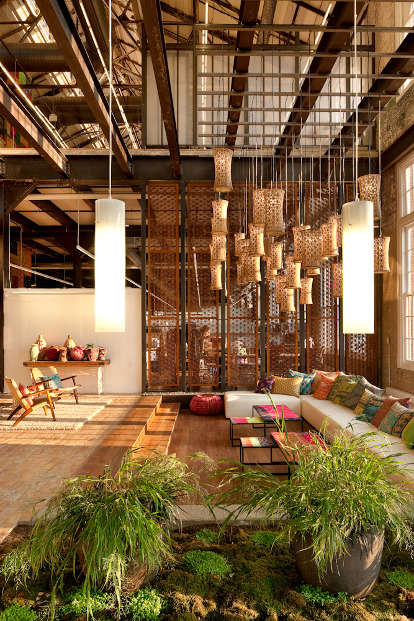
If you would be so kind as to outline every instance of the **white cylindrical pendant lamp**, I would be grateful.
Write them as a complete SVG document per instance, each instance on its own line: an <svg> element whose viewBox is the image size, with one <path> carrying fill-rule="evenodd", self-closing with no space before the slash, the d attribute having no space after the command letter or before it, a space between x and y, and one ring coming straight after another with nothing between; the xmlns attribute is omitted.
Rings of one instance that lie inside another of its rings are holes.
<svg viewBox="0 0 414 621"><path fill-rule="evenodd" d="M374 206L372 201L352 201L343 205L342 211L343 233L343 330L344 334L363 334L374 333L374 243L373 210Z"/></svg>
<svg viewBox="0 0 414 621"><path fill-rule="evenodd" d="M95 205L95 332L125 332L125 282L126 260L125 223L125 202L111 198L96 200Z"/></svg>

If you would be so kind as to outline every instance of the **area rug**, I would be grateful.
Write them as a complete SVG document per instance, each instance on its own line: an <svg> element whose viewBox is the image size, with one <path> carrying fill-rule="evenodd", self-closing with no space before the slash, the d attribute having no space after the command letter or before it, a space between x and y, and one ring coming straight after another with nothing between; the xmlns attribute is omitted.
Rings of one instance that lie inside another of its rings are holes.
<svg viewBox="0 0 414 621"><path fill-rule="evenodd" d="M25 418L15 427L12 426L18 417L16 414L11 420L6 420L12 409L11 400L8 404L0 403L0 432L7 429L14 430L24 429L33 430L76 430L93 417L113 400L106 395L79 395L79 404L76 403L73 397L69 397L63 398L55 404L55 409L56 423L53 419L49 409L46 417L42 407Z"/></svg>

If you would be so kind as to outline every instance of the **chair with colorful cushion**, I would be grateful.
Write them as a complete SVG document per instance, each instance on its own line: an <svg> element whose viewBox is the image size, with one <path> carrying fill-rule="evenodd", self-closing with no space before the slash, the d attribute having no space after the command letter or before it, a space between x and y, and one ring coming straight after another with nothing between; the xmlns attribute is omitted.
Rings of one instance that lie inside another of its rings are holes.
<svg viewBox="0 0 414 621"><path fill-rule="evenodd" d="M10 390L13 400L13 402L17 404L8 417L8 421L16 414L23 410L19 417L15 422L13 426L16 426L23 418L32 413L37 409L42 407L44 412L46 416L49 408L52 414L53 420L56 421L54 406L54 402L60 399L60 397L53 394L53 390L46 388L32 387L36 389L32 391L27 390L23 395L21 390L12 378L5 377L5 380Z"/></svg>
<svg viewBox="0 0 414 621"><path fill-rule="evenodd" d="M77 405L79 401L78 393L77 389L81 386L76 383L76 375L74 375L62 378L58 375L56 367L51 366L49 367L51 374L49 375L44 375L44 370L37 368L31 368L32 377L36 386L43 386L52 390L53 394L60 396L69 393L73 393ZM68 380L72 380L73 386L64 387L62 382Z"/></svg>

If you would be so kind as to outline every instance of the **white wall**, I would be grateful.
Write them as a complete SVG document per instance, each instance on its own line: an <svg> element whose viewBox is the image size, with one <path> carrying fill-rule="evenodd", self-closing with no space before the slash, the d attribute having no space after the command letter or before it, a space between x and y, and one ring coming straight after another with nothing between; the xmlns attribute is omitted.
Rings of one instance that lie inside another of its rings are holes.
<svg viewBox="0 0 414 621"><path fill-rule="evenodd" d="M104 369L103 393L141 393L141 290L136 288L126 288L126 333L94 333L94 289L5 289L5 325L4 338L5 360L5 375L27 384L31 380L30 370L22 366L23 361L29 360L30 345L35 342L39 334L42 333L48 345L63 345L69 333L77 345L85 345L89 343L106 347L111 364ZM96 369L90 377L81 373L77 371L78 383L82 384L81 392L89 393L96 392Z"/></svg>

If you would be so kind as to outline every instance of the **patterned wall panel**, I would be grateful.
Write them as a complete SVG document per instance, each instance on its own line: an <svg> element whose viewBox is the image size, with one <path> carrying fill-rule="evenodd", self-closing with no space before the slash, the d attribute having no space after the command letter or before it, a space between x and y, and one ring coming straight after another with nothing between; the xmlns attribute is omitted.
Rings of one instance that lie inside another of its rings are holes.
<svg viewBox="0 0 414 621"><path fill-rule="evenodd" d="M228 212L229 224L229 230L227 254L227 383L231 386L252 386L256 384L259 376L259 342L258 338L259 318L259 292L256 284L238 285L236 264L237 258L234 254L234 233L242 231L246 232L246 220L251 223L253 215L252 190L251 186L233 184L233 192L228 194L229 206Z"/></svg>
<svg viewBox="0 0 414 621"><path fill-rule="evenodd" d="M314 368L333 370L337 369L339 364L338 339L338 302L332 297L333 287L333 276L330 261L321 263L321 275L313 277L313 285L312 294L313 304L306 307L306 366L308 371ZM327 222L330 215L335 213L336 201L336 189L331 185L315 183L306 183L305 221L313 228L319 228L323 223Z"/></svg>
<svg viewBox="0 0 414 621"><path fill-rule="evenodd" d="M179 222L179 211L178 188L177 184L149 184L148 189L148 262L147 266L148 272L148 384L150 388L159 386L170 387L179 385Z"/></svg>
<svg viewBox="0 0 414 621"><path fill-rule="evenodd" d="M280 312L280 305L274 303L274 282L268 282L266 286L267 296L267 315L268 319L266 339L267 361L267 375L288 376L288 368L298 369L298 357L299 353L298 344L298 304L296 303L296 313L286 313ZM284 254L293 252L293 239L292 228L297 222L296 214L298 206L298 185L289 183L282 186L285 191L285 213L284 217L286 234L285 241Z"/></svg>
<svg viewBox="0 0 414 621"><path fill-rule="evenodd" d="M220 348L219 303L219 292L210 290L211 279L210 274L210 254L212 205L215 195L212 184L187 184L187 245L188 250L187 275L187 330L188 356L187 382L190 387L199 386L209 386L218 387L220 382L219 372Z"/></svg>

